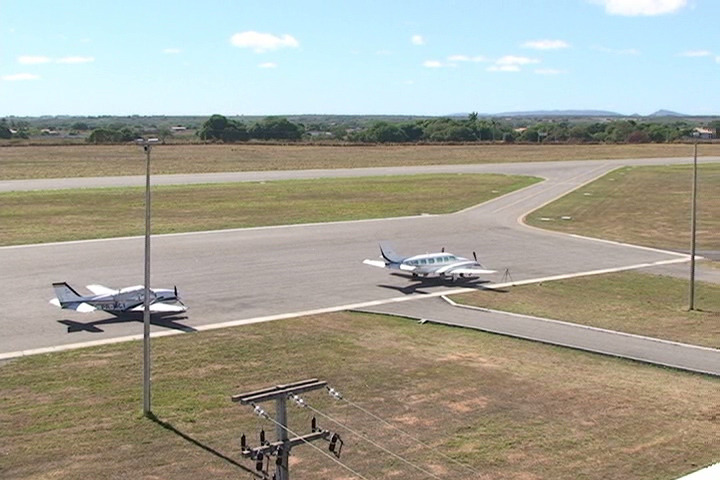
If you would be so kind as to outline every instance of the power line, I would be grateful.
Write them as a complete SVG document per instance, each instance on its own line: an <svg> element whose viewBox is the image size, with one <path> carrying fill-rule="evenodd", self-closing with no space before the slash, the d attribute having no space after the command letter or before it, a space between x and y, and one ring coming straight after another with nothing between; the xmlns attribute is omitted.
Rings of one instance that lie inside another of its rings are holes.
<svg viewBox="0 0 720 480"><path fill-rule="evenodd" d="M480 475L481 472L464 463L453 458L409 433L367 410L359 405L352 402L340 394L335 389L326 387L332 397L346 402L351 406L361 411L367 415L381 422L387 426L406 436L424 447L429 449L438 455L451 462L467 470L472 473Z"/></svg>
<svg viewBox="0 0 720 480"><path fill-rule="evenodd" d="M259 416L273 423L277 426L283 429L292 435L299 438L308 445L319 451L320 453L358 477L365 480L369 480L369 479L345 464L336 458L328 454L319 447L304 439L286 426L281 424L270 417L263 411L263 414Z"/></svg>
<svg viewBox="0 0 720 480"><path fill-rule="evenodd" d="M295 395L291 397L299 406L307 408L331 421L352 433L388 454L433 478L440 480L443 480L433 473L419 466L399 455L387 449L381 445L362 434L345 425L326 414L310 406L299 397Z"/></svg>

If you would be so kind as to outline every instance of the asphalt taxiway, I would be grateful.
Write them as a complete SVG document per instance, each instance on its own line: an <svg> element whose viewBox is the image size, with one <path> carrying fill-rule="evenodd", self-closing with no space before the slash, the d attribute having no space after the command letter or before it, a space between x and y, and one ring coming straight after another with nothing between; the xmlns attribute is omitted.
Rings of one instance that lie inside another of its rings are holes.
<svg viewBox="0 0 720 480"><path fill-rule="evenodd" d="M543 182L458 213L334 223L256 228L153 236L152 245L152 286L157 287L178 287L189 308L187 316L168 319L152 327L155 333L198 330L319 312L342 310L364 305L412 301L424 293L408 291L408 280L361 264L363 259L378 257L377 241L391 239L400 253L418 253L442 248L463 256L476 250L482 263L501 272L487 279L497 282L505 270L517 281L588 272L673 264L687 260L682 254L560 234L523 226L517 218L621 166L688 163L691 159L657 159L527 163L404 168L354 169L320 171L264 172L155 177L152 184L277 180L281 179L449 172L526 174L545 178ZM97 283L116 288L143 283L143 237L124 238L0 248L0 302L3 306L0 359L91 342L108 342L141 335L141 322L116 319L100 313L83 314L58 310L47 302L53 295L51 283L64 280L83 292L86 284ZM47 181L51 186L32 181L2 182L0 190L30 190L38 188L71 188L107 186L101 179L68 179ZM137 177L117 177L111 185L133 185ZM428 288L428 293L442 293L454 287L439 285ZM706 156L702 161L720 161Z"/></svg>

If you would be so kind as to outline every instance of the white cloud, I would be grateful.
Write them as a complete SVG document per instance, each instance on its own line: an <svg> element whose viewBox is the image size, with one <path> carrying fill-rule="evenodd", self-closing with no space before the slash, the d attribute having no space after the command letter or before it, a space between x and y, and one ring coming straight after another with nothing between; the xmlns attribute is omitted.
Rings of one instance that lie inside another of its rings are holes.
<svg viewBox="0 0 720 480"><path fill-rule="evenodd" d="M695 50L691 51L686 51L679 54L679 56L688 57L705 57L712 56L712 52L711 52L707 50Z"/></svg>
<svg viewBox="0 0 720 480"><path fill-rule="evenodd" d="M433 60L430 60L423 62L423 66L427 68L441 68L445 65L442 62Z"/></svg>
<svg viewBox="0 0 720 480"><path fill-rule="evenodd" d="M282 48L295 48L299 47L299 43L295 38L290 35L286 34L279 36L267 33L263 33L252 31L247 31L232 35L230 41L232 45L241 48L251 48L257 53L261 53L272 50L276 50Z"/></svg>
<svg viewBox="0 0 720 480"><path fill-rule="evenodd" d="M411 42L413 45L420 46L425 45L425 39L420 35L413 35L411 38Z"/></svg>
<svg viewBox="0 0 720 480"><path fill-rule="evenodd" d="M518 72L521 70L521 66L540 63L541 60L532 58L519 56L507 55L496 60L493 65L487 68L486 70L492 72Z"/></svg>
<svg viewBox="0 0 720 480"><path fill-rule="evenodd" d="M716 56L715 59L716 63L720 63L720 56Z"/></svg>
<svg viewBox="0 0 720 480"><path fill-rule="evenodd" d="M278 68L277 67L277 63L271 62L266 62L258 65L259 68L268 69Z"/></svg>
<svg viewBox="0 0 720 480"><path fill-rule="evenodd" d="M515 56L510 55L499 58L496 62L496 65L501 65L499 66L508 65L515 65L519 66L524 65L540 63L539 59L532 59L534 58Z"/></svg>
<svg viewBox="0 0 720 480"><path fill-rule="evenodd" d="M652 16L673 13L687 6L688 0L590 0L593 2L604 6L606 13L613 15L632 16Z"/></svg>
<svg viewBox="0 0 720 480"><path fill-rule="evenodd" d="M592 48L596 50L607 53L619 55L640 55L640 51L634 48L622 49L613 49L601 46L597 46Z"/></svg>
<svg viewBox="0 0 720 480"><path fill-rule="evenodd" d="M72 56L60 58L56 60L57 63L66 64L75 64L90 63L95 61L94 57L89 57Z"/></svg>
<svg viewBox="0 0 720 480"><path fill-rule="evenodd" d="M548 68L544 68L546 69L538 69L534 70L534 73L541 75L557 75L565 73L564 71L556 69Z"/></svg>
<svg viewBox="0 0 720 480"><path fill-rule="evenodd" d="M170 55L180 54L182 52L180 49L176 48L167 48L163 50L162 53Z"/></svg>
<svg viewBox="0 0 720 480"><path fill-rule="evenodd" d="M568 48L569 44L562 40L550 40L546 39L544 40L540 40L528 41L521 45L526 48L530 48L540 50L550 50Z"/></svg>
<svg viewBox="0 0 720 480"><path fill-rule="evenodd" d="M475 56L471 57L464 55L451 55L448 59L448 61L453 62L482 62L487 61L487 58L483 56Z"/></svg>
<svg viewBox="0 0 720 480"><path fill-rule="evenodd" d="M489 66L486 70L490 72L519 72L521 68L517 65L496 65Z"/></svg>
<svg viewBox="0 0 720 480"><path fill-rule="evenodd" d="M21 56L17 58L18 63L26 65L39 64L47 63L51 62L51 58L44 56Z"/></svg>
<svg viewBox="0 0 720 480"><path fill-rule="evenodd" d="M18 74L5 75L0 78L5 81L21 81L36 80L40 78L38 75L27 73L20 73Z"/></svg>

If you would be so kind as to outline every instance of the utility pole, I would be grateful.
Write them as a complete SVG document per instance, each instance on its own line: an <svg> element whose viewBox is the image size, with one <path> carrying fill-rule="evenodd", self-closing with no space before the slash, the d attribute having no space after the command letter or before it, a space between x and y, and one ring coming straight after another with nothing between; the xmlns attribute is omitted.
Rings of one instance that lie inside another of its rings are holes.
<svg viewBox="0 0 720 480"><path fill-rule="evenodd" d="M146 154L146 178L145 201L145 235L144 258L144 288L143 311L143 415L147 417L151 416L151 373L150 340L150 246L151 224L151 202L150 179L150 154L152 145L158 142L157 138L148 139L142 138L136 140L136 143L141 146Z"/></svg>
<svg viewBox="0 0 720 480"><path fill-rule="evenodd" d="M247 448L245 434L241 438L242 456L256 461L256 470L263 471L263 461L272 456L276 456L276 480L290 480L288 462L291 448L320 439L327 439L332 435L330 431L318 429L313 418L311 433L290 438L288 429L286 400L291 396L310 391L325 388L328 382L313 378L307 380L276 386L232 396L231 401L242 404L253 406L256 414L273 422L276 426L276 442L266 442L263 429L260 435L260 447ZM257 403L275 400L276 412L274 421ZM340 452L335 452L335 444L331 441L331 449L337 456Z"/></svg>
<svg viewBox="0 0 720 480"><path fill-rule="evenodd" d="M697 198L697 157L698 143L696 138L694 145L693 170L692 192L691 209L691 242L690 275L689 298L689 310L691 311L695 310L695 273L696 267L695 263L696 245L696 220Z"/></svg>

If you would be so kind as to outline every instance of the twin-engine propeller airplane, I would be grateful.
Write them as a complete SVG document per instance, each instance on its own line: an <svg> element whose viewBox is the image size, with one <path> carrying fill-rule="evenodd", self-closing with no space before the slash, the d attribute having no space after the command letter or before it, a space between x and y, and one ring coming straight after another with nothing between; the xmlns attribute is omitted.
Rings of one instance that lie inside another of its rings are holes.
<svg viewBox="0 0 720 480"><path fill-rule="evenodd" d="M474 260L457 256L443 250L438 253L430 253L404 257L398 255L387 243L380 243L380 249L383 260L364 259L363 263L368 265L411 273L413 277L422 276L437 276L454 280L459 277L476 277L481 275L495 273L495 271L486 269L477 259L477 255L473 252Z"/></svg>
<svg viewBox="0 0 720 480"><path fill-rule="evenodd" d="M69 309L84 313L99 310L118 316L129 315L144 311L144 286L134 286L117 290L99 285L88 285L87 288L95 295L89 296L82 296L65 282L52 284L57 297L49 302L63 309ZM181 302L176 287L172 289L150 289L150 295L149 310L151 314L164 315L182 313L187 311L187 307Z"/></svg>

